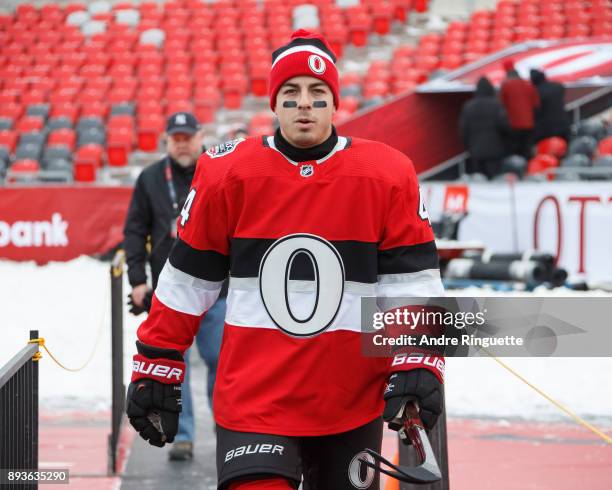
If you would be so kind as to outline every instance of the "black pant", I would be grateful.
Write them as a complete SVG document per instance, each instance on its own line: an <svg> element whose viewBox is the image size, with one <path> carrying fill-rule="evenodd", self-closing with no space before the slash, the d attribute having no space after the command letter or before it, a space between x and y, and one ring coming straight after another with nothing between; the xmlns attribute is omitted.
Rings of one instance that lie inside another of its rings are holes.
<svg viewBox="0 0 612 490"><path fill-rule="evenodd" d="M508 153L511 155L518 155L522 156L528 160L531 158L532 130L530 129L513 129L509 132L507 141L508 147Z"/></svg>
<svg viewBox="0 0 612 490"><path fill-rule="evenodd" d="M379 418L365 425L344 433L312 437L292 437L231 431L217 425L217 458L218 486L220 490L227 488L232 481L249 480L284 477L293 482L296 489L303 480L303 490L352 490L358 488L375 490L379 488L379 473L369 468L358 460L362 458L374 462L364 451L365 447L380 452L382 437L382 419Z"/></svg>

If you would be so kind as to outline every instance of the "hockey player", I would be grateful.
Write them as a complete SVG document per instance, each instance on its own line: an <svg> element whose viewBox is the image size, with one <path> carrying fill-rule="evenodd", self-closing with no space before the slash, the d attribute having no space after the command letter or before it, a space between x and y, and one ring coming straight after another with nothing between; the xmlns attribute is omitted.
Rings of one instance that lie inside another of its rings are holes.
<svg viewBox="0 0 612 490"><path fill-rule="evenodd" d="M361 351L361 298L367 296L442 296L435 243L412 163L405 155L381 143L338 136L331 120L339 102L339 81L333 52L321 36L298 30L288 44L274 51L270 80L270 104L281 126L272 136L232 141L209 150L199 160L193 185L178 221L179 237L161 274L149 317L139 328L132 380L128 391L127 414L134 428L153 445L162 446L174 438L180 406L180 383L184 373L183 354L195 336L201 315L214 303L225 276L231 274L224 334L214 396L214 413L217 426L217 462L219 489L296 489L302 480L305 489L332 490L378 488L378 474L361 463L366 447L380 451L383 419L392 421L408 400L417 400L425 427L432 428L441 410L442 359L434 363L392 363L387 358L365 357Z"/></svg>

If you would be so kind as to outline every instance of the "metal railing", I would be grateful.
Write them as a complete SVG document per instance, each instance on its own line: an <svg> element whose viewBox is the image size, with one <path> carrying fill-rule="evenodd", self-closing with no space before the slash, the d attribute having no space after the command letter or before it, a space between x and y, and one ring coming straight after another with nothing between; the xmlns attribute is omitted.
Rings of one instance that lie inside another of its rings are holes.
<svg viewBox="0 0 612 490"><path fill-rule="evenodd" d="M36 470L38 466L38 401L39 389L38 364L37 360L39 347L38 343L29 343L6 364L0 368L0 469L7 470ZM35 482L30 484L3 484L2 488L19 490L39 488ZM38 339L38 331L34 330L30 332L30 339Z"/></svg>
<svg viewBox="0 0 612 490"><path fill-rule="evenodd" d="M120 249L115 256L110 267L111 287L111 310L112 386L111 431L108 440L108 474L116 474L119 470L118 465L121 435L121 428L125 406L125 388L123 380L123 284L124 252Z"/></svg>

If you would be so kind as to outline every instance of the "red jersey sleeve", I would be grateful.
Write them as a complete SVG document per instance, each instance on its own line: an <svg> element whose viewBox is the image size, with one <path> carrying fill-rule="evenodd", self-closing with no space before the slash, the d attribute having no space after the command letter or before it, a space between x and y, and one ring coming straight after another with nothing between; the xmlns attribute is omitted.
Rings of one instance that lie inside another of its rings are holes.
<svg viewBox="0 0 612 490"><path fill-rule="evenodd" d="M401 308L408 303L404 298L411 297L437 297L444 296L444 291L440 276L437 250L431 225L412 162L402 154L396 152L398 181L391 191L389 209L378 251L378 279L377 292L379 308L384 311ZM389 372L404 371L419 368L428 369L443 383L444 358L434 353L429 354L421 350L416 352L408 348L398 350L390 361Z"/></svg>
<svg viewBox="0 0 612 490"><path fill-rule="evenodd" d="M197 332L202 315L214 304L229 270L229 244L227 212L223 182L223 165L203 154L199 159L191 188L177 223L178 237L160 275L149 315L138 329L138 339L151 346L176 349L183 352L190 346Z"/></svg>
<svg viewBox="0 0 612 490"><path fill-rule="evenodd" d="M420 296L427 297L444 295L439 272L437 250L431 225L412 162L400 152L393 152L399 177L391 192L382 238L378 246L378 296Z"/></svg>

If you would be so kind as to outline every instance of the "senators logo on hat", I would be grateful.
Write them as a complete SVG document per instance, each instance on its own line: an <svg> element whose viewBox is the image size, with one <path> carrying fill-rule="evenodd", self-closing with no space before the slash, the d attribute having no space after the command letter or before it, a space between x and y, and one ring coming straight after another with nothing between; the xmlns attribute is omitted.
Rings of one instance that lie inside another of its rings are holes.
<svg viewBox="0 0 612 490"><path fill-rule="evenodd" d="M313 54L309 56L308 60L308 64L311 70L316 74L320 75L324 73L326 69L326 64L322 57Z"/></svg>

